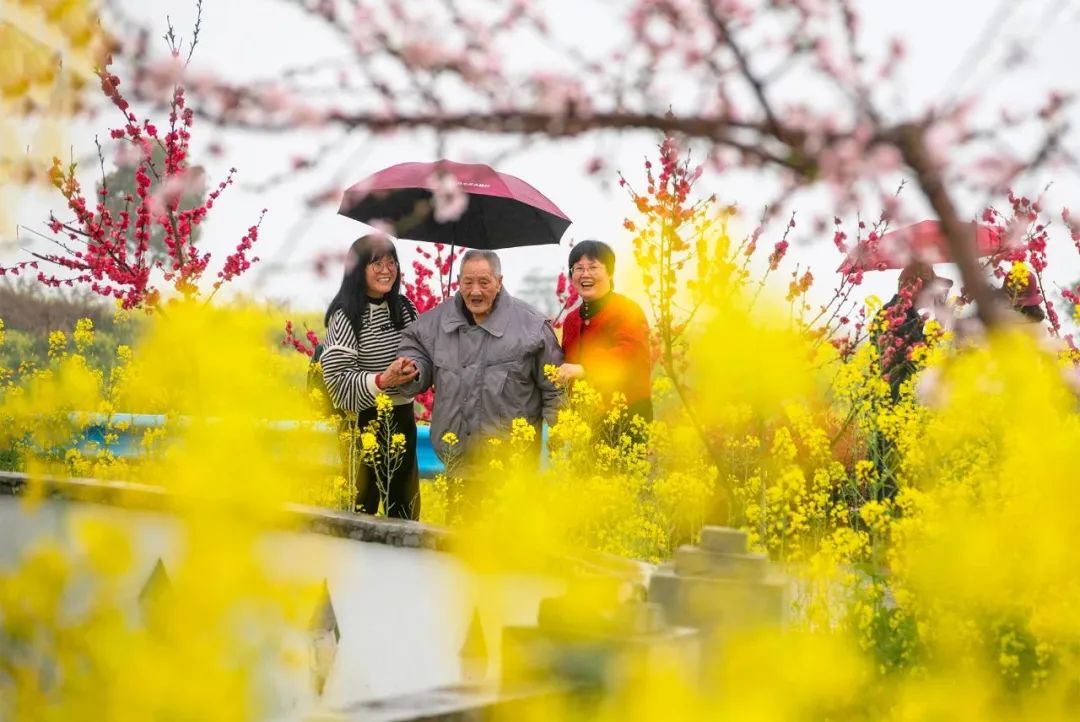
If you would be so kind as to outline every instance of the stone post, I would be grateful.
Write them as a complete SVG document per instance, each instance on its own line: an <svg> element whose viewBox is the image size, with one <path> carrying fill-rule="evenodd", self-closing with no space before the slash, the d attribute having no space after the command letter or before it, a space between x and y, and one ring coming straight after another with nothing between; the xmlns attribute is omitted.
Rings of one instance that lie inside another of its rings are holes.
<svg viewBox="0 0 1080 722"><path fill-rule="evenodd" d="M701 634L703 659L706 664L722 651L723 642L732 632L764 625L778 625L783 621L786 583L778 572L772 569L766 554L748 552L746 533L736 529L721 527L707 527L702 530L700 546L686 545L678 549L672 562L661 565L651 576L649 588L649 601L662 607L670 623L696 629Z"/></svg>
<svg viewBox="0 0 1080 722"><path fill-rule="evenodd" d="M699 651L696 630L669 627L660 606L645 601L633 592L619 591L617 579L581 578L571 583L566 595L542 600L536 626L505 627L503 633L503 688L541 683L561 685L576 694L591 697L593 693L611 693L631 687L642 677L675 669L691 679L697 675Z"/></svg>

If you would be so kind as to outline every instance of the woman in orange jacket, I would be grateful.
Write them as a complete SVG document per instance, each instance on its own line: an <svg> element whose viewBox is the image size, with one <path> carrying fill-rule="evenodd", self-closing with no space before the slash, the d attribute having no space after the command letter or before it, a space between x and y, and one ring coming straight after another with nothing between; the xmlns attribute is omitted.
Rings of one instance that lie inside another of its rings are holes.
<svg viewBox="0 0 1080 722"><path fill-rule="evenodd" d="M627 403L628 417L640 416L646 423L653 419L651 392L651 355L648 324L644 313L637 303L613 290L612 280L615 264L615 254L607 244L590 239L572 247L569 258L570 279L582 302L571 311L564 322L562 344L565 361L559 369L560 381L566 384L582 378L602 394L605 403L610 403L613 394L620 393Z"/></svg>

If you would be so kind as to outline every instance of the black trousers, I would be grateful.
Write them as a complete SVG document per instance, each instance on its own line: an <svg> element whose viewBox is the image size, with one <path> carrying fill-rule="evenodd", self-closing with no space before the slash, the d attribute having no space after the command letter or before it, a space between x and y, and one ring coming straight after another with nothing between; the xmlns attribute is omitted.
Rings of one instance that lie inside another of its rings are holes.
<svg viewBox="0 0 1080 722"><path fill-rule="evenodd" d="M358 413L356 437L353 441L355 458L353 466L354 482L357 490L356 512L376 515L382 502L384 514L388 517L415 520L419 518L421 501L419 490L419 478L416 449L417 441L417 430L412 403L393 407L392 417L394 433L402 433L405 437L405 449L397 468L391 475L384 495L379 488L374 469L360 461L360 434L365 426L377 417L376 408L367 409ZM343 460L347 476L349 469L348 445L343 448ZM384 449L380 452L384 457L389 451Z"/></svg>

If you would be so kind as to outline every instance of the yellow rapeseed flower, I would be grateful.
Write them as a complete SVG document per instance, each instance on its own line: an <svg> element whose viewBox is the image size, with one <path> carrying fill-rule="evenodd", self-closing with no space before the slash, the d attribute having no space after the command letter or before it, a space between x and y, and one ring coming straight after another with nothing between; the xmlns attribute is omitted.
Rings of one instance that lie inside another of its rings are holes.
<svg viewBox="0 0 1080 722"><path fill-rule="evenodd" d="M387 394L380 393L375 396L375 405L378 415L384 415L393 411L393 403Z"/></svg>
<svg viewBox="0 0 1080 722"><path fill-rule="evenodd" d="M1006 279L1006 288L1014 294L1018 294L1024 291L1029 282L1029 270L1026 264L1022 262L1014 262L1009 269Z"/></svg>
<svg viewBox="0 0 1080 722"><path fill-rule="evenodd" d="M84 353L93 341L94 335L93 321L87 317L77 320L72 336L78 353Z"/></svg>
<svg viewBox="0 0 1080 722"><path fill-rule="evenodd" d="M55 358L62 354L66 349L68 342L67 336L62 330L56 330L49 333L48 338L48 354L50 358Z"/></svg>
<svg viewBox="0 0 1080 722"><path fill-rule="evenodd" d="M530 444L535 440L536 434L536 428L524 418L516 418L512 420L510 439L513 444Z"/></svg>
<svg viewBox="0 0 1080 722"><path fill-rule="evenodd" d="M559 379L558 366L551 364L545 364L543 368L543 373L546 379L553 384L559 384Z"/></svg>

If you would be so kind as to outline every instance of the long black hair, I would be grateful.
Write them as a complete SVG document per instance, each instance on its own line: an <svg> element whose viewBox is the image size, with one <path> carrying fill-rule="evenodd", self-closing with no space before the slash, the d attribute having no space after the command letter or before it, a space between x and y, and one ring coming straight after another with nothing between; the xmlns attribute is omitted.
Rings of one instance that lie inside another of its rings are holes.
<svg viewBox="0 0 1080 722"><path fill-rule="evenodd" d="M323 322L328 328L333 313L339 309L343 312L352 327L358 341L364 316L371 300L368 293L366 271L368 266L386 258L392 259L397 266L395 279L386 297L390 317L393 327L400 330L413 318L406 318L407 312L400 292L401 280L401 270L395 246L389 238L380 234L368 234L354 241L349 250L349 258L340 288L328 308Z"/></svg>

